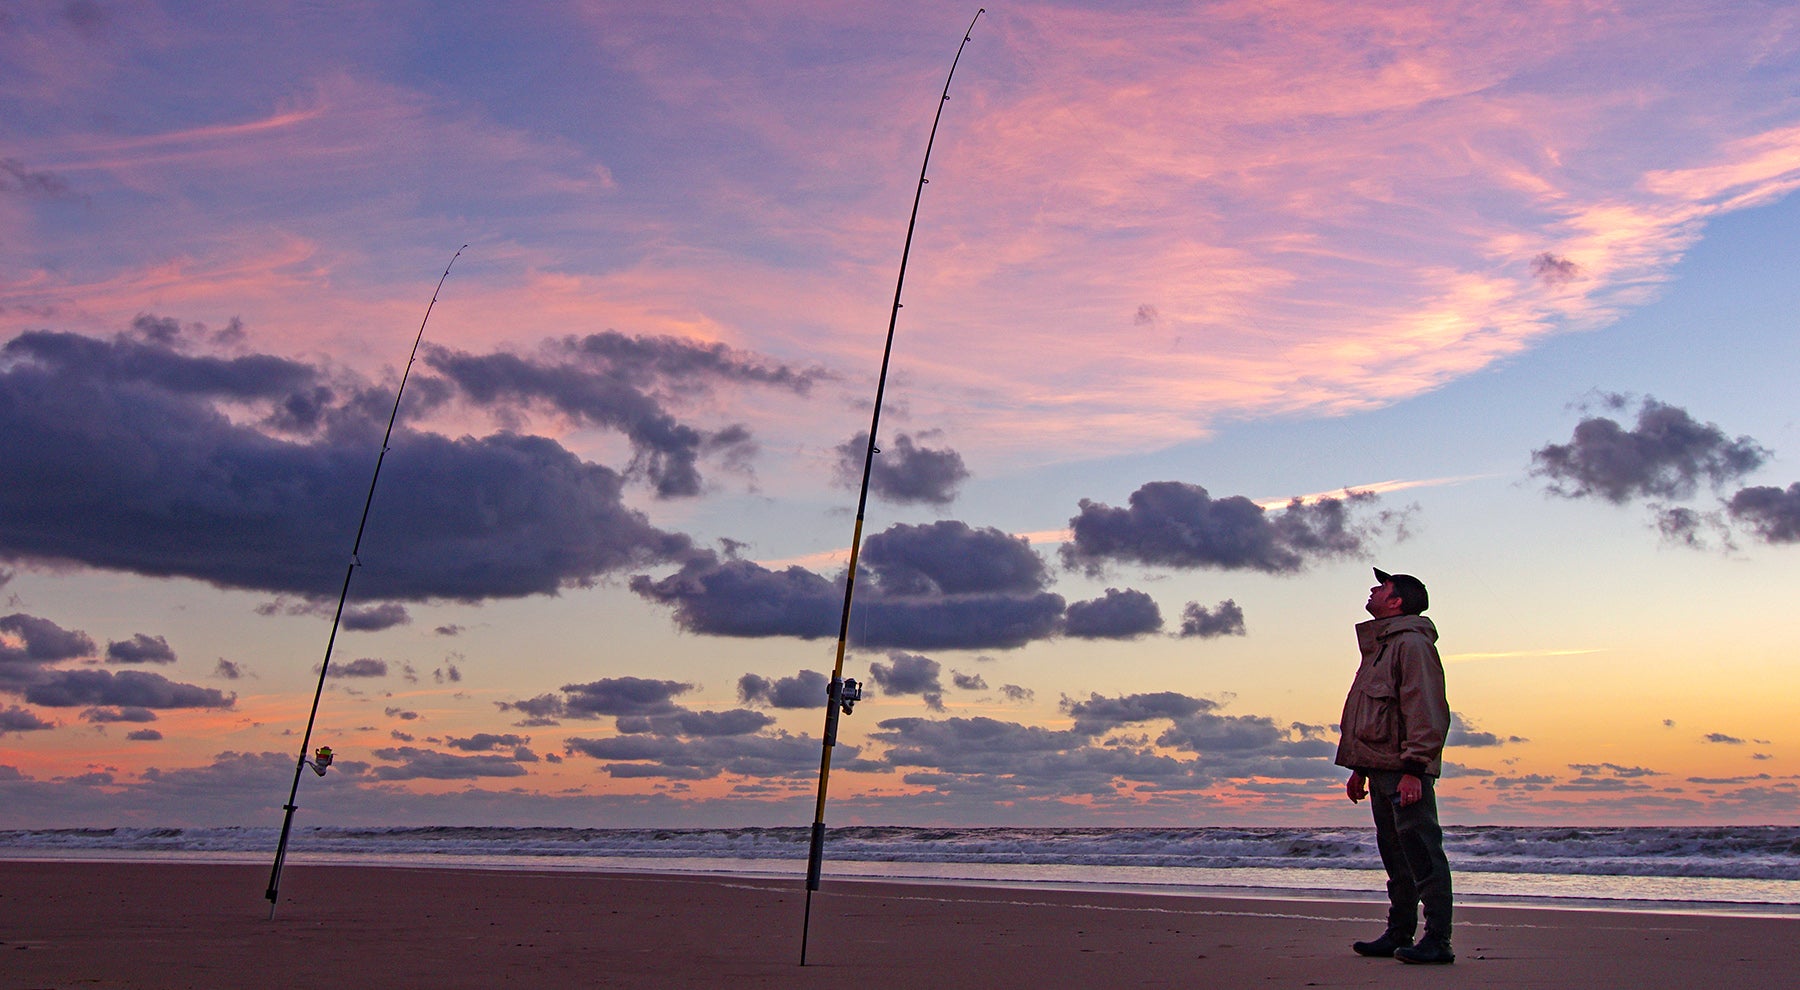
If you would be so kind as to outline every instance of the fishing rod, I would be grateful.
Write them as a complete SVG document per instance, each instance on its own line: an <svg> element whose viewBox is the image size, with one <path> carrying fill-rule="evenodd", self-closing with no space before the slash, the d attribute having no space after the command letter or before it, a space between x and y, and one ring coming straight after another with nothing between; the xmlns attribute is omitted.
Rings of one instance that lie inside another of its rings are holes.
<svg viewBox="0 0 1800 990"><path fill-rule="evenodd" d="M905 240L875 396L852 539L834 670L828 688L815 816L811 833L800 961L805 966L812 894L819 889L826 827L824 819L830 771L840 713L851 714L854 704L862 698L862 687L856 680L842 678L853 597L874 454L879 452L876 441L906 271L927 174L931 151L958 62L976 23L986 8L979 8L965 33L950 67L928 138Z"/></svg>
<svg viewBox="0 0 1800 990"><path fill-rule="evenodd" d="M465 244L455 253L441 276L422 320L396 393L396 397L371 480L324 655L307 725L301 744L289 798L284 807L285 815L265 897L271 902L269 918L273 919L278 899L278 890L297 804L297 794L304 770L309 767L322 777L334 758L330 747L322 747L308 760L308 751L333 650L355 570L360 564L358 557L381 469L397 419L405 387L433 307L455 261L469 245Z"/></svg>

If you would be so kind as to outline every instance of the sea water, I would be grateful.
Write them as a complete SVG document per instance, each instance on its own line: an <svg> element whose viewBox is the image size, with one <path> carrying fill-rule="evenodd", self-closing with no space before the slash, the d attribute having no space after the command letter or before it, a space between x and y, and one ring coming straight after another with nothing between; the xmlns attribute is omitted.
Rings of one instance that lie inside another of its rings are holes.
<svg viewBox="0 0 1800 990"><path fill-rule="evenodd" d="M842 827L827 833L825 876L832 877L1232 894L1382 899L1383 880L1371 828L974 828ZM1448 827L1444 838L1460 901L1652 910L1703 910L1800 916L1800 827ZM803 875L811 830L804 827L707 829L296 826L290 844L289 862L419 865L489 869L631 870L797 878ZM0 829L0 858L147 859L252 862L270 859L278 836L274 828Z"/></svg>

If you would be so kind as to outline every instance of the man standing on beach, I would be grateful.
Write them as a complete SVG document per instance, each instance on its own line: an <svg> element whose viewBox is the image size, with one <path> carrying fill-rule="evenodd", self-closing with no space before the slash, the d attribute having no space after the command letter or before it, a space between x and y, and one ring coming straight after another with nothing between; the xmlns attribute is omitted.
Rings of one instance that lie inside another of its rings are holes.
<svg viewBox="0 0 1800 990"><path fill-rule="evenodd" d="M1432 621L1422 615L1429 603L1425 585L1414 576L1378 570L1365 608L1372 618L1355 626L1362 660L1344 706L1336 764L1351 770L1345 792L1353 803L1370 796L1380 856L1387 873L1390 904L1386 930L1374 941L1353 943L1353 950L1364 956L1394 957L1408 963L1445 964L1455 961L1451 946L1452 890L1435 800L1435 784L1450 723L1443 667L1435 646L1438 634ZM1415 946L1414 936L1422 903L1425 933Z"/></svg>

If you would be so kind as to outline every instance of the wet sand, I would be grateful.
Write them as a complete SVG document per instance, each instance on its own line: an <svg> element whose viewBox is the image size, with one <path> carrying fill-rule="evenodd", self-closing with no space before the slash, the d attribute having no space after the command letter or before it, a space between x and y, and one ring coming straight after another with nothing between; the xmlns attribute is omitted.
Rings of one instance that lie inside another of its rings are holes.
<svg viewBox="0 0 1800 990"><path fill-rule="evenodd" d="M1356 956L1347 945L1380 931L1380 906L1366 903L1033 890L831 880L814 896L808 966L798 966L805 891L800 882L705 877L288 865L275 918L269 919L266 867L229 865L0 861L0 988L239 988L730 987L865 988L1178 986L1243 987L1452 986L1462 988L1789 986L1800 960L1800 920L1487 907L1459 907L1455 965L1427 968Z"/></svg>

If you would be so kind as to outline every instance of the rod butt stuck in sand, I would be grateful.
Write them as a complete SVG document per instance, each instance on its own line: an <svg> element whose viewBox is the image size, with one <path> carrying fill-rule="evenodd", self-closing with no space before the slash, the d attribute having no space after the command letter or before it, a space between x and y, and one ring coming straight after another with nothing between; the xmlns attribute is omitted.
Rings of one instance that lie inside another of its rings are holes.
<svg viewBox="0 0 1800 990"><path fill-rule="evenodd" d="M800 965L806 965L812 896L820 887L826 826L825 812L832 757L840 714L850 714L856 701L861 700L861 687L855 680L842 677L861 540L865 517L881 413L909 256L928 171L931 151L958 62L985 7L980 9L971 21L953 59L929 133L903 248L872 413L849 558L833 673L828 687L815 815L811 833L800 956Z"/></svg>
<svg viewBox="0 0 1800 990"><path fill-rule="evenodd" d="M465 244L456 251L437 283L417 333L397 390L393 408L376 462L343 582L306 727L301 743L288 800L283 806L285 814L265 896L270 903L269 918L273 920L279 896L279 887L297 805L297 795L303 772L309 767L322 777L334 759L331 747L322 747L308 759L308 752L333 651L354 573L360 563L358 559L383 461L388 451L406 385L432 311L452 266L469 245Z"/></svg>

